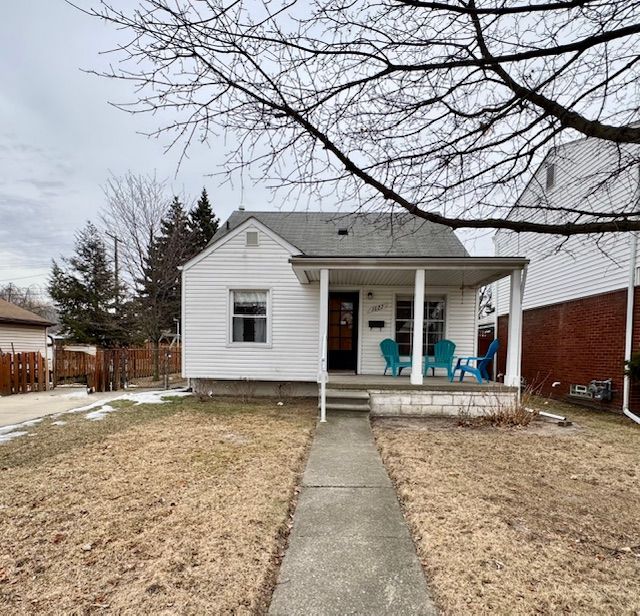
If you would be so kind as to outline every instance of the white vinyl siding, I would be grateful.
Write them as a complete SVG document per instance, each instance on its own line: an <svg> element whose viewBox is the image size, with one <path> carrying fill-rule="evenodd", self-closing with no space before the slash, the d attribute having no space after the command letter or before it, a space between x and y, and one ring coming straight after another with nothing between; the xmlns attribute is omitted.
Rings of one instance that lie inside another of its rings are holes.
<svg viewBox="0 0 640 616"><path fill-rule="evenodd" d="M318 371L319 321L319 283L301 284L293 272L289 259L294 253L259 228L258 246L246 246L246 233L240 232L190 264L183 272L183 371L186 378L242 380L316 381ZM358 350L358 372L365 374L383 374L385 364L378 345L385 337L394 338L396 297L413 297L413 286L341 286L331 284L330 291L359 291L360 299ZM430 287L427 282L427 297L445 297L445 337L456 342L456 355L474 356L476 343L475 326L476 293L471 289L462 290L458 287ZM268 344L231 343L232 294L234 290L268 290ZM367 323L371 321L384 321L384 329L370 329Z"/></svg>
<svg viewBox="0 0 640 616"><path fill-rule="evenodd" d="M288 262L291 255L288 250L261 230L256 229L259 233L258 246L247 247L245 233L236 234L183 272L184 297L183 324L184 358L184 374L190 378L316 381L318 368L318 300L319 290L317 285L301 285ZM230 293L234 289L269 289L271 319L269 344L229 344L231 308Z"/></svg>
<svg viewBox="0 0 640 616"><path fill-rule="evenodd" d="M4 324L0 323L0 351L4 353L21 352L39 352L44 356L46 353L46 329L41 326L34 326L14 324Z"/></svg>
<svg viewBox="0 0 640 616"><path fill-rule="evenodd" d="M495 256L521 256L530 259L527 275L523 304L525 310L626 288L628 281L629 249L630 233L584 236L562 237L500 230L495 236ZM555 163L555 188L546 195L550 203L591 210L595 212L628 209L637 187L637 167L622 174L601 191L588 186L588 180L581 184L575 181L576 177L591 178L592 184L602 180L602 169L608 165L615 165L615 149L603 149L588 139L566 145L560 152ZM520 203L534 203L546 183L546 166L542 165L520 199ZM496 306L499 315L507 314L509 309L509 277L497 283ZM543 221L547 215L542 211L529 211L528 220Z"/></svg>

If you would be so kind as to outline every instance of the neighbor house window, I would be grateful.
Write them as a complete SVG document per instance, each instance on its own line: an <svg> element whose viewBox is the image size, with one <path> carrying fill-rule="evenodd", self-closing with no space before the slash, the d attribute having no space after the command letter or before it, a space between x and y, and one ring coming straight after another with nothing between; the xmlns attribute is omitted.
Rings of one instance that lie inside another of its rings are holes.
<svg viewBox="0 0 640 616"><path fill-rule="evenodd" d="M424 311L423 355L434 355L434 345L445 337L445 298L425 298ZM407 297L397 297L396 304L395 338L399 346L399 354L408 356L412 355L413 331L413 298Z"/></svg>
<svg viewBox="0 0 640 616"><path fill-rule="evenodd" d="M555 171L556 171L554 163L549 163L546 167L546 190L550 190L554 188L555 184Z"/></svg>
<svg viewBox="0 0 640 616"><path fill-rule="evenodd" d="M232 316L232 342L267 343L267 322L268 316L267 312L268 290L233 290L231 294Z"/></svg>

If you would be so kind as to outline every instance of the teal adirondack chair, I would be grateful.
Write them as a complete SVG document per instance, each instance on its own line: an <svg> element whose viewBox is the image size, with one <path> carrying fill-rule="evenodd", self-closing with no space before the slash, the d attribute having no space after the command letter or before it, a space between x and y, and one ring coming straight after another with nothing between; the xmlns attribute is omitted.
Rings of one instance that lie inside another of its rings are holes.
<svg viewBox="0 0 640 616"><path fill-rule="evenodd" d="M399 348L397 342L391 339L385 339L380 344L380 348L386 362L384 373L386 375L388 369L390 369L393 376L396 377L400 374L403 368L412 366L412 361L400 361Z"/></svg>
<svg viewBox="0 0 640 616"><path fill-rule="evenodd" d="M452 341L445 339L438 341L434 346L434 357L426 357L424 361L424 374L426 377L428 369L432 369L432 375L435 376L435 368L446 368L450 382L453 378L453 358L456 346Z"/></svg>
<svg viewBox="0 0 640 616"><path fill-rule="evenodd" d="M496 338L490 345L484 357L462 357L458 359L453 375L449 381L453 381L456 371L460 370L460 374L459 381L462 382L466 371L476 377L478 383L489 382L488 367L499 347L499 342ZM476 366L471 365L472 360L476 362Z"/></svg>

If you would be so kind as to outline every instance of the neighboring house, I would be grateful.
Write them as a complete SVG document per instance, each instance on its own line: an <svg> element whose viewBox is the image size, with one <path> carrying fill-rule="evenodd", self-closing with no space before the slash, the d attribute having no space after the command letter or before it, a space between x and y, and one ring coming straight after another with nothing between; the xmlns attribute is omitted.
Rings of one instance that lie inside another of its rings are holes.
<svg viewBox="0 0 640 616"><path fill-rule="evenodd" d="M634 350L640 350L640 303L627 305L629 284L631 280L631 300L637 292L636 248L632 233L610 234L605 236L564 238L500 230L494 237L496 255L521 254L529 259L523 299L522 375L527 385L543 393L578 401L595 402L618 410L626 406L640 409L640 397L633 396L629 404L625 403L624 360L631 350L631 338ZM515 205L530 220L554 220L548 208L561 206L594 213L627 210L638 198L638 167L627 163L628 150L592 139L582 139L550 150ZM501 352L498 358L498 371L504 373L509 303L507 286L500 282L494 292ZM608 384L591 382L611 380L611 401L607 392ZM617 168L622 169L611 181L610 171Z"/></svg>
<svg viewBox="0 0 640 616"><path fill-rule="evenodd" d="M295 383L297 393L317 391L317 383L332 382L327 373L382 376L386 365L378 346L385 337L397 340L402 355L413 356L414 365L421 365L423 355L432 354L434 343L443 338L455 341L457 356L476 355L477 288L508 275L519 280L525 260L516 258L470 257L455 234L449 229L407 215L300 212L285 213L237 211L223 224L207 248L182 267L182 292L183 372L196 391L217 393L233 391L232 386L247 382L272 392L284 384ZM510 382L519 382L519 362L516 349L511 357ZM420 387L431 382L416 369L407 385Z"/></svg>
<svg viewBox="0 0 640 616"><path fill-rule="evenodd" d="M55 324L32 312L4 300L0 299L0 353L39 352L46 358L48 357L48 345L47 328Z"/></svg>

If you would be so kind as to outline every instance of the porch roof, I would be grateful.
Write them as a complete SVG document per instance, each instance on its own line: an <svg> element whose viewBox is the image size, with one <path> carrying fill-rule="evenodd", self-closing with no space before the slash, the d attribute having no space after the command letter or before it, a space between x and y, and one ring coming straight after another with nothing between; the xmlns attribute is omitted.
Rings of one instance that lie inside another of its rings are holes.
<svg viewBox="0 0 640 616"><path fill-rule="evenodd" d="M416 270L422 269L427 271L426 282L427 286L446 286L475 288L488 284L507 276L513 271L524 269L530 260L519 257L368 257L346 256L294 256L289 260L298 279L303 284L320 281L320 270L329 269L329 283L347 285L351 284L397 286L410 286L414 284Z"/></svg>

